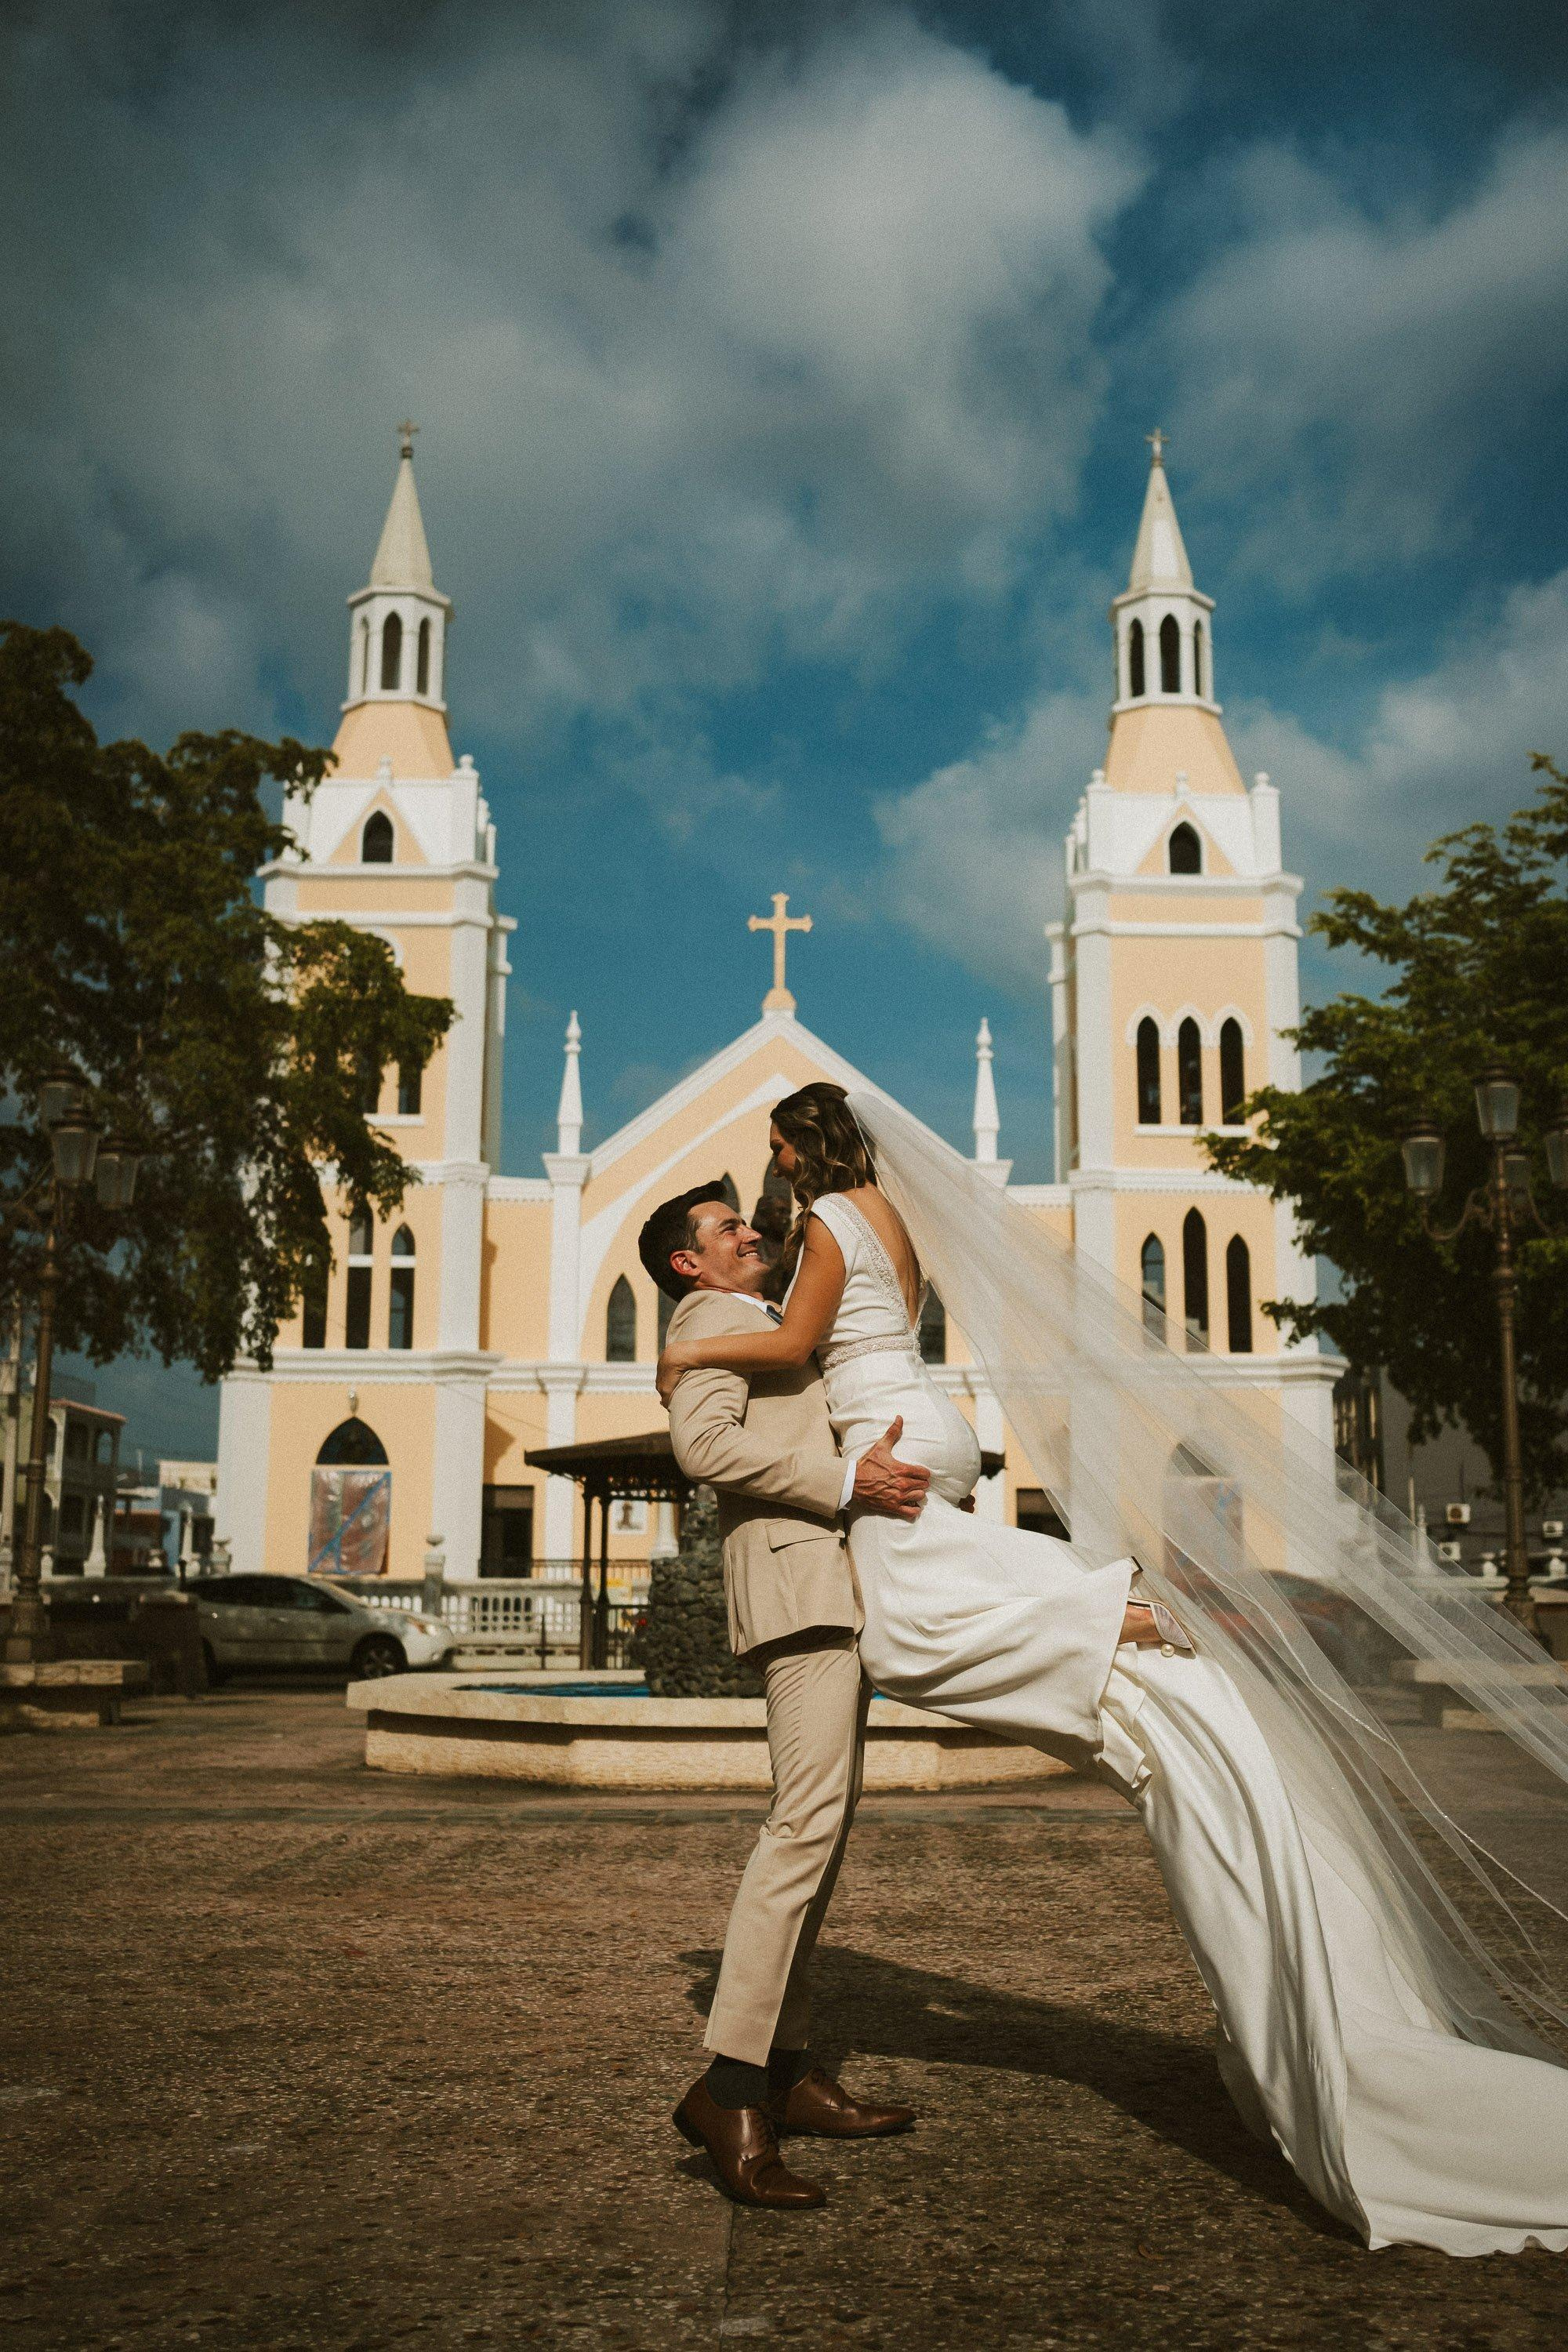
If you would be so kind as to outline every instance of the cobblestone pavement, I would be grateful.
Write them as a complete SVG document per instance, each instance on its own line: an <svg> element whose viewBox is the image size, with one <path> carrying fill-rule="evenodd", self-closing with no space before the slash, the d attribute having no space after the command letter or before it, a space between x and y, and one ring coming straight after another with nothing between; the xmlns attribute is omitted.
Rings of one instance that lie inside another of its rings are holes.
<svg viewBox="0 0 1568 2352"><path fill-rule="evenodd" d="M796 2219L732 2210L670 2128L668 2112L694 2071L717 1942L760 1809L730 1800L533 1799L503 1784L397 1780L366 1772L339 1693L238 1687L195 1704L153 1702L120 1730L23 1736L0 1743L8 1988L0 2030L2 2312L14 2349L502 2345L696 2348L752 2342L896 2347L1419 2347L1424 2352L1560 2346L1568 2312L1568 2261L1538 2254L1461 2263L1407 2249L1368 2254L1328 2221L1235 2119L1210 2056L1210 2018L1136 1823L1101 1791L1062 1779L998 1799L869 1801L856 1831L821 1959L818 2044L853 2085L918 2106L919 2131L893 2143L809 2148L831 2204Z"/></svg>

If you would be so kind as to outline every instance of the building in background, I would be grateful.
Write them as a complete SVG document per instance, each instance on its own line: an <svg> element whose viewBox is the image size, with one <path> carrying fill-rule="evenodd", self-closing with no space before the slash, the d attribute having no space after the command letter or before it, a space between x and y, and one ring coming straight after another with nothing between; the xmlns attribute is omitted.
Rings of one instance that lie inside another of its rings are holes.
<svg viewBox="0 0 1568 2352"><path fill-rule="evenodd" d="M417 1579L429 1536L442 1539L448 1578L521 1575L576 1559L584 1533L576 1490L526 1461L535 1449L661 1429L652 1372L668 1311L636 1255L639 1226L660 1198L720 1175L775 1223L766 1140L771 1104L812 1079L872 1083L799 1021L785 978L787 901L774 900L773 982L757 1021L592 1151L584 1150L583 1037L574 1014L566 1032L555 1147L534 1175L500 1171L500 1076L510 923L496 908L497 839L471 759L452 760L444 689L450 604L434 581L406 437L369 583L349 599L348 686L331 775L308 803L287 807L299 846L263 874L268 908L286 919L334 917L384 937L412 988L454 998L458 1018L425 1071L380 1073L374 1113L422 1177L395 1217L381 1223L332 1202L333 1271L279 1335L271 1370L241 1363L222 1386L217 1526L237 1569L366 1570ZM977 1040L973 1157L1022 1206L1185 1328L1216 1379L1242 1387L1258 1412L1296 1414L1331 1444L1334 1359L1282 1339L1258 1302L1312 1291L1286 1211L1205 1167L1199 1130L1232 1123L1242 1096L1263 1080L1298 1084L1296 1055L1281 1034L1297 1017L1297 878L1281 869L1278 792L1264 776L1244 786L1226 740L1215 688L1212 601L1194 585L1156 440L1129 587L1111 610L1118 676L1106 765L1093 776L1068 835L1066 918L1051 927L1058 1181L1014 1186L1000 1141L988 1029ZM999 1409L957 1332L932 1317L922 1349L991 1451L1006 1445ZM611 1556L624 1575L674 1542L668 1506L630 1506L611 1528ZM981 1509L1037 1525L1049 1509L1030 1465L1012 1457L980 1496Z"/></svg>
<svg viewBox="0 0 1568 2352"><path fill-rule="evenodd" d="M62 1577L108 1572L119 1475L119 1446L125 1416L97 1405L92 1383L63 1378L55 1383L49 1404L50 1438L46 1475L43 1540L45 1574ZM0 1467L0 1579L8 1582L21 1531L26 1495L26 1466L31 1446L34 1401L30 1389L17 1394L14 1449L8 1441Z"/></svg>

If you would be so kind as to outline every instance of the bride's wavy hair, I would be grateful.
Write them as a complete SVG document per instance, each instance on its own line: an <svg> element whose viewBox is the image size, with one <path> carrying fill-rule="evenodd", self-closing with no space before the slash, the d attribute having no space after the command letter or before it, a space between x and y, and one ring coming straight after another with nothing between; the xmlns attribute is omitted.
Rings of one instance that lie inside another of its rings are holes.
<svg viewBox="0 0 1568 2352"><path fill-rule="evenodd" d="M772 1120L797 1155L796 1170L789 1180L799 1211L784 1244L780 1264L782 1274L792 1274L802 1246L806 1221L814 1202L825 1195L878 1184L876 1170L868 1143L847 1103L846 1089L825 1080L803 1087L773 1107Z"/></svg>

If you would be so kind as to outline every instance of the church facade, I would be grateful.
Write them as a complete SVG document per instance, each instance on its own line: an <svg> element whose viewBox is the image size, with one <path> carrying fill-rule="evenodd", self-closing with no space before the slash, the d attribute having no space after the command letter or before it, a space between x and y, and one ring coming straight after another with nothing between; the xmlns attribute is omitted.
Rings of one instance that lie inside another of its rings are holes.
<svg viewBox="0 0 1568 2352"><path fill-rule="evenodd" d="M421 1177L385 1226L335 1212L331 1279L280 1333L271 1370L239 1364L222 1386L217 1518L237 1570L370 1569L416 1579L430 1536L442 1540L448 1579L538 1574L579 1554L582 1509L572 1484L529 1466L529 1451L660 1427L652 1375L664 1318L636 1252L641 1223L660 1198L727 1170L746 1206L763 1191L771 1104L813 1078L873 1084L800 1021L785 982L786 903L773 908L774 982L754 1024L616 1133L584 1151L581 1033L574 1014L565 1038L555 1147L536 1174L503 1174L499 1163L510 919L497 909L497 836L471 758L453 759L443 685L450 601L435 587L407 436L368 584L351 598L348 688L328 781L285 814L299 845L263 874L267 907L286 919L347 919L385 938L413 990L453 998L458 1018L424 1073L384 1072L374 1114ZM1054 1045L1057 1181L1013 1185L1000 1145L988 1029L977 1039L973 1155L1021 1206L1157 1305L1206 1349L1211 1377L1244 1386L1259 1412L1295 1414L1330 1441L1335 1360L1282 1340L1259 1302L1311 1291L1286 1212L1205 1166L1200 1133L1227 1125L1256 1085L1300 1083L1286 1030L1297 1017L1297 877L1282 870L1278 793L1268 777L1239 777L1215 697L1214 603L1194 587L1156 439L1128 590L1112 605L1117 675L1108 750L1068 829L1063 919L1046 925ZM1045 1503L957 1329L931 1326L926 1353L1005 1468L982 1487L983 1511L1037 1523ZM624 1578L675 1540L668 1506L618 1505L611 1553Z"/></svg>

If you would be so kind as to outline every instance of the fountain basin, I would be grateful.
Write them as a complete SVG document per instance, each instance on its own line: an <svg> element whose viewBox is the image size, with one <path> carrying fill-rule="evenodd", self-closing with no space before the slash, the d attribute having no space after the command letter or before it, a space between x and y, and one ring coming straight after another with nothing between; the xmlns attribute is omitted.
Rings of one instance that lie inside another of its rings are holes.
<svg viewBox="0 0 1568 2352"><path fill-rule="evenodd" d="M637 1673L499 1674L489 1672L407 1674L350 1685L347 1706L364 1717L366 1766L395 1773L510 1779L542 1786L646 1790L716 1789L766 1793L771 1786L763 1700L652 1697ZM865 1782L868 1790L972 1789L1038 1780L1068 1769L1039 1753L880 1696L871 1701L867 1732Z"/></svg>

